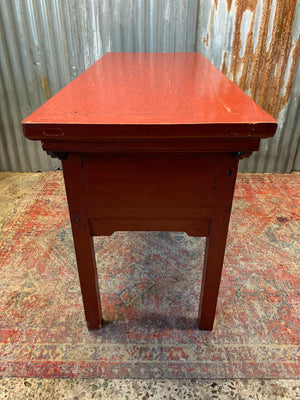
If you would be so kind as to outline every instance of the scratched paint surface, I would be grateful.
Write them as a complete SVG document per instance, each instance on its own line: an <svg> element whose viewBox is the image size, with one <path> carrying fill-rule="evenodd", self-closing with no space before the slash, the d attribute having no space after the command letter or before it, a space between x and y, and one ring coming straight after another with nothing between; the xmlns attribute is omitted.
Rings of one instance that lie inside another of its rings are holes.
<svg viewBox="0 0 300 400"><path fill-rule="evenodd" d="M52 377L153 378L298 378L300 373L299 354L299 298L300 280L298 264L299 257L300 209L300 175L238 175L215 325L213 332L200 332L197 328L197 313L205 239L189 237L183 233L149 232L132 233L120 232L108 237L95 238L95 244L103 311L106 322L102 330L89 332L85 323L63 182L62 173L44 173L12 217L8 219L2 230L0 240L0 312L1 316L0 337L0 371L2 376Z"/></svg>

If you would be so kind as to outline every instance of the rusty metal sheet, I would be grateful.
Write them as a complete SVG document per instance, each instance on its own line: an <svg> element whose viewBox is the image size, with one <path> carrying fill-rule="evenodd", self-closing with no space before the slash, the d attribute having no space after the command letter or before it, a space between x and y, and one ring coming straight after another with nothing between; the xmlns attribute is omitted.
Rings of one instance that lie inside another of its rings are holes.
<svg viewBox="0 0 300 400"><path fill-rule="evenodd" d="M278 120L278 131L272 140L262 141L260 151L240 163L242 172L289 172L298 165L295 161L300 134L299 125L299 84L300 78L298 65L300 46L300 3L295 0L84 0L38 0L0 0L0 170L48 170L58 168L60 164L43 154L38 143L27 142L22 136L20 121L108 51L130 51L147 52L200 51L261 106Z"/></svg>

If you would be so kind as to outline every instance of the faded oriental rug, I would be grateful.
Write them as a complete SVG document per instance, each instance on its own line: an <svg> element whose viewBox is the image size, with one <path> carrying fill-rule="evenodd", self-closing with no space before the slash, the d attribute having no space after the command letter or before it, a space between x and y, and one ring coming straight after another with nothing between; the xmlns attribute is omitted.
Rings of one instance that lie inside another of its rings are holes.
<svg viewBox="0 0 300 400"><path fill-rule="evenodd" d="M95 238L96 255L105 325L100 331L88 331L85 322L62 176L61 172L42 173L38 182L3 228L0 239L0 375L8 377L51 377L162 378L300 378L299 346L300 326L299 316L300 282L299 265L300 175L238 175L214 330L210 333L197 330L197 315L205 239L189 237L184 233L150 232L129 233L118 232L109 237Z"/></svg>

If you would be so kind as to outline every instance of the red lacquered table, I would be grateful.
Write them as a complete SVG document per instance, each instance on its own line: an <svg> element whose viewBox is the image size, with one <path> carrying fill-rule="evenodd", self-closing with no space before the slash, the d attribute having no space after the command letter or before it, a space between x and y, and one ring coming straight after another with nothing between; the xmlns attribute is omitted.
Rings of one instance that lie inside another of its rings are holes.
<svg viewBox="0 0 300 400"><path fill-rule="evenodd" d="M199 312L199 329L211 330L213 326L220 282L232 201L239 159L250 154L259 148L260 139L273 136L277 125L275 120L264 111L199 53L108 53L23 121L23 130L26 137L33 140L41 140L43 149L53 156L59 157L62 162L85 314L89 330L101 327L102 317L97 273L92 236L110 235L115 231L158 231L182 231L194 236L206 236L206 244Z"/></svg>

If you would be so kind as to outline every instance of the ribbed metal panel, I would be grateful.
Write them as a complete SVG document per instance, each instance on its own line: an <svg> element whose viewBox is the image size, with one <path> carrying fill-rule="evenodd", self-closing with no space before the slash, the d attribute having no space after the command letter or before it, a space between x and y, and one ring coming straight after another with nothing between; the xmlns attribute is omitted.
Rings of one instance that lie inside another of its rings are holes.
<svg viewBox="0 0 300 400"><path fill-rule="evenodd" d="M59 161L50 159L41 149L40 143L34 143L23 138L19 122L108 51L158 52L200 51L265 109L279 121L279 128L274 139L263 141L259 152L241 162L241 171L256 172L289 172L298 165L295 160L300 133L299 124L299 91L300 73L297 67L300 43L300 3L295 0L210 0L0 0L0 170L31 171L55 169L60 166Z"/></svg>

